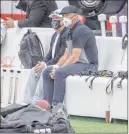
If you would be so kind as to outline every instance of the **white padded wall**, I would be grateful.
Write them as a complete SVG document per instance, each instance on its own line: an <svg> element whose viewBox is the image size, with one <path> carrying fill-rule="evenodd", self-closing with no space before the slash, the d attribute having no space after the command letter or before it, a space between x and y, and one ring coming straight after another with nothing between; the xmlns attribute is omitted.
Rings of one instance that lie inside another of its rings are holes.
<svg viewBox="0 0 129 134"><path fill-rule="evenodd" d="M122 44L122 38L114 37L96 37L97 44L98 50L99 66L99 70L110 70L114 72L116 72L122 69L123 70L127 70L127 52L126 50L125 55L123 59L123 63L121 66L121 60L123 55Z"/></svg>

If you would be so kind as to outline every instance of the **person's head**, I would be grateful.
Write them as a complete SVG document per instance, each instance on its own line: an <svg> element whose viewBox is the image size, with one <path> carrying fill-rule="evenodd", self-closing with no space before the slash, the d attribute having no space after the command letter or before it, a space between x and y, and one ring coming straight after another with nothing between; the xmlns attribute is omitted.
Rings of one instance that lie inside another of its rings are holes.
<svg viewBox="0 0 129 134"><path fill-rule="evenodd" d="M73 26L77 21L78 23L78 9L76 7L72 6L67 6L63 8L60 14L64 15L63 16L63 22L66 27L73 27Z"/></svg>
<svg viewBox="0 0 129 134"><path fill-rule="evenodd" d="M80 24L84 24L86 20L86 17L83 9L78 9L78 20L82 23Z"/></svg>
<svg viewBox="0 0 129 134"><path fill-rule="evenodd" d="M63 20L63 16L61 15L60 14L61 9L58 9L54 11L49 15L49 19L50 17L52 19L51 24L52 28L56 30L57 31L62 31L60 30L64 29L65 25L64 27Z"/></svg>

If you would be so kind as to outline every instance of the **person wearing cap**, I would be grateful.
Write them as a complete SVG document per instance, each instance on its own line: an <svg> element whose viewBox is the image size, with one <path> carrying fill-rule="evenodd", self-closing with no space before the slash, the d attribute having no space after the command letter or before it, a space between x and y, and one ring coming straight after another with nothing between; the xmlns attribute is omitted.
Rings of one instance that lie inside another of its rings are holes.
<svg viewBox="0 0 129 134"><path fill-rule="evenodd" d="M42 74L43 80L44 103L45 102L46 100L49 104L48 106L53 105L51 106L55 106L59 103L63 103L65 94L66 82L66 80L67 76L72 75L77 75L81 72L87 70L92 70L94 71L98 69L98 51L97 49L95 36L92 31L91 29L90 29L86 26L80 23L78 19L78 13L76 7L72 6L68 6L63 8L60 14L64 15L63 16L63 22L65 26L69 28L69 32L67 36L67 40L66 41L67 47L63 56L61 57L56 65L52 67L51 66L45 69L44 70ZM51 80L53 79L54 81ZM46 107L45 103L44 104ZM42 106L43 108L43 103Z"/></svg>
<svg viewBox="0 0 129 134"><path fill-rule="evenodd" d="M47 0L48 1L44 0L16 0L13 2L16 2L16 8L17 8L26 12L26 19L22 20L14 21L13 18L6 17L8 18L5 19L7 19L4 24L6 28L12 28L17 27L15 28L31 27L44 27L48 28L51 27L51 21L49 17L48 17L52 11L56 10L57 9L57 5L55 1L56 0L51 1Z"/></svg>
<svg viewBox="0 0 129 134"><path fill-rule="evenodd" d="M40 78L42 71L43 73L44 68L47 68L52 65L55 65L63 54L66 47L66 43L65 40L67 33L67 28L65 28L64 24L63 26L62 15L59 14L61 10L62 9L57 9L59 10L56 10L49 15L50 18L52 19L51 24L53 28L54 30L55 28L55 33L53 35L51 39L50 48L48 53L42 62L39 62L31 71L27 84L24 97L24 102L29 103L33 102L38 99L43 99L43 89L42 91L43 81L41 76Z"/></svg>

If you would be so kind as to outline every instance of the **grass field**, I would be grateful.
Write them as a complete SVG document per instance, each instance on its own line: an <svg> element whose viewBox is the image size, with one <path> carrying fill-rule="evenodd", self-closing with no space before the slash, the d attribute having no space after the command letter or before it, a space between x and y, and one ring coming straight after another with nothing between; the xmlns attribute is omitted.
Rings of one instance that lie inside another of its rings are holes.
<svg viewBox="0 0 129 134"><path fill-rule="evenodd" d="M108 124L104 122L106 121L102 120L89 119L83 118L85 119L77 117L72 117L72 121L71 122L74 129L76 133L125 133L127 134L127 123L112 123Z"/></svg>

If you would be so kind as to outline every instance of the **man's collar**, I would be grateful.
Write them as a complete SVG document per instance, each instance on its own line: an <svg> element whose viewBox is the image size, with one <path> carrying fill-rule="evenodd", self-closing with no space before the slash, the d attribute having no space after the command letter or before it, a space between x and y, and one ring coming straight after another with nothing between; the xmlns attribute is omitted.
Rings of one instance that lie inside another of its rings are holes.
<svg viewBox="0 0 129 134"><path fill-rule="evenodd" d="M80 21L77 21L71 29L71 30L76 28L78 24L81 24Z"/></svg>
<svg viewBox="0 0 129 134"><path fill-rule="evenodd" d="M60 35L62 35L67 28L65 27L60 31Z"/></svg>

